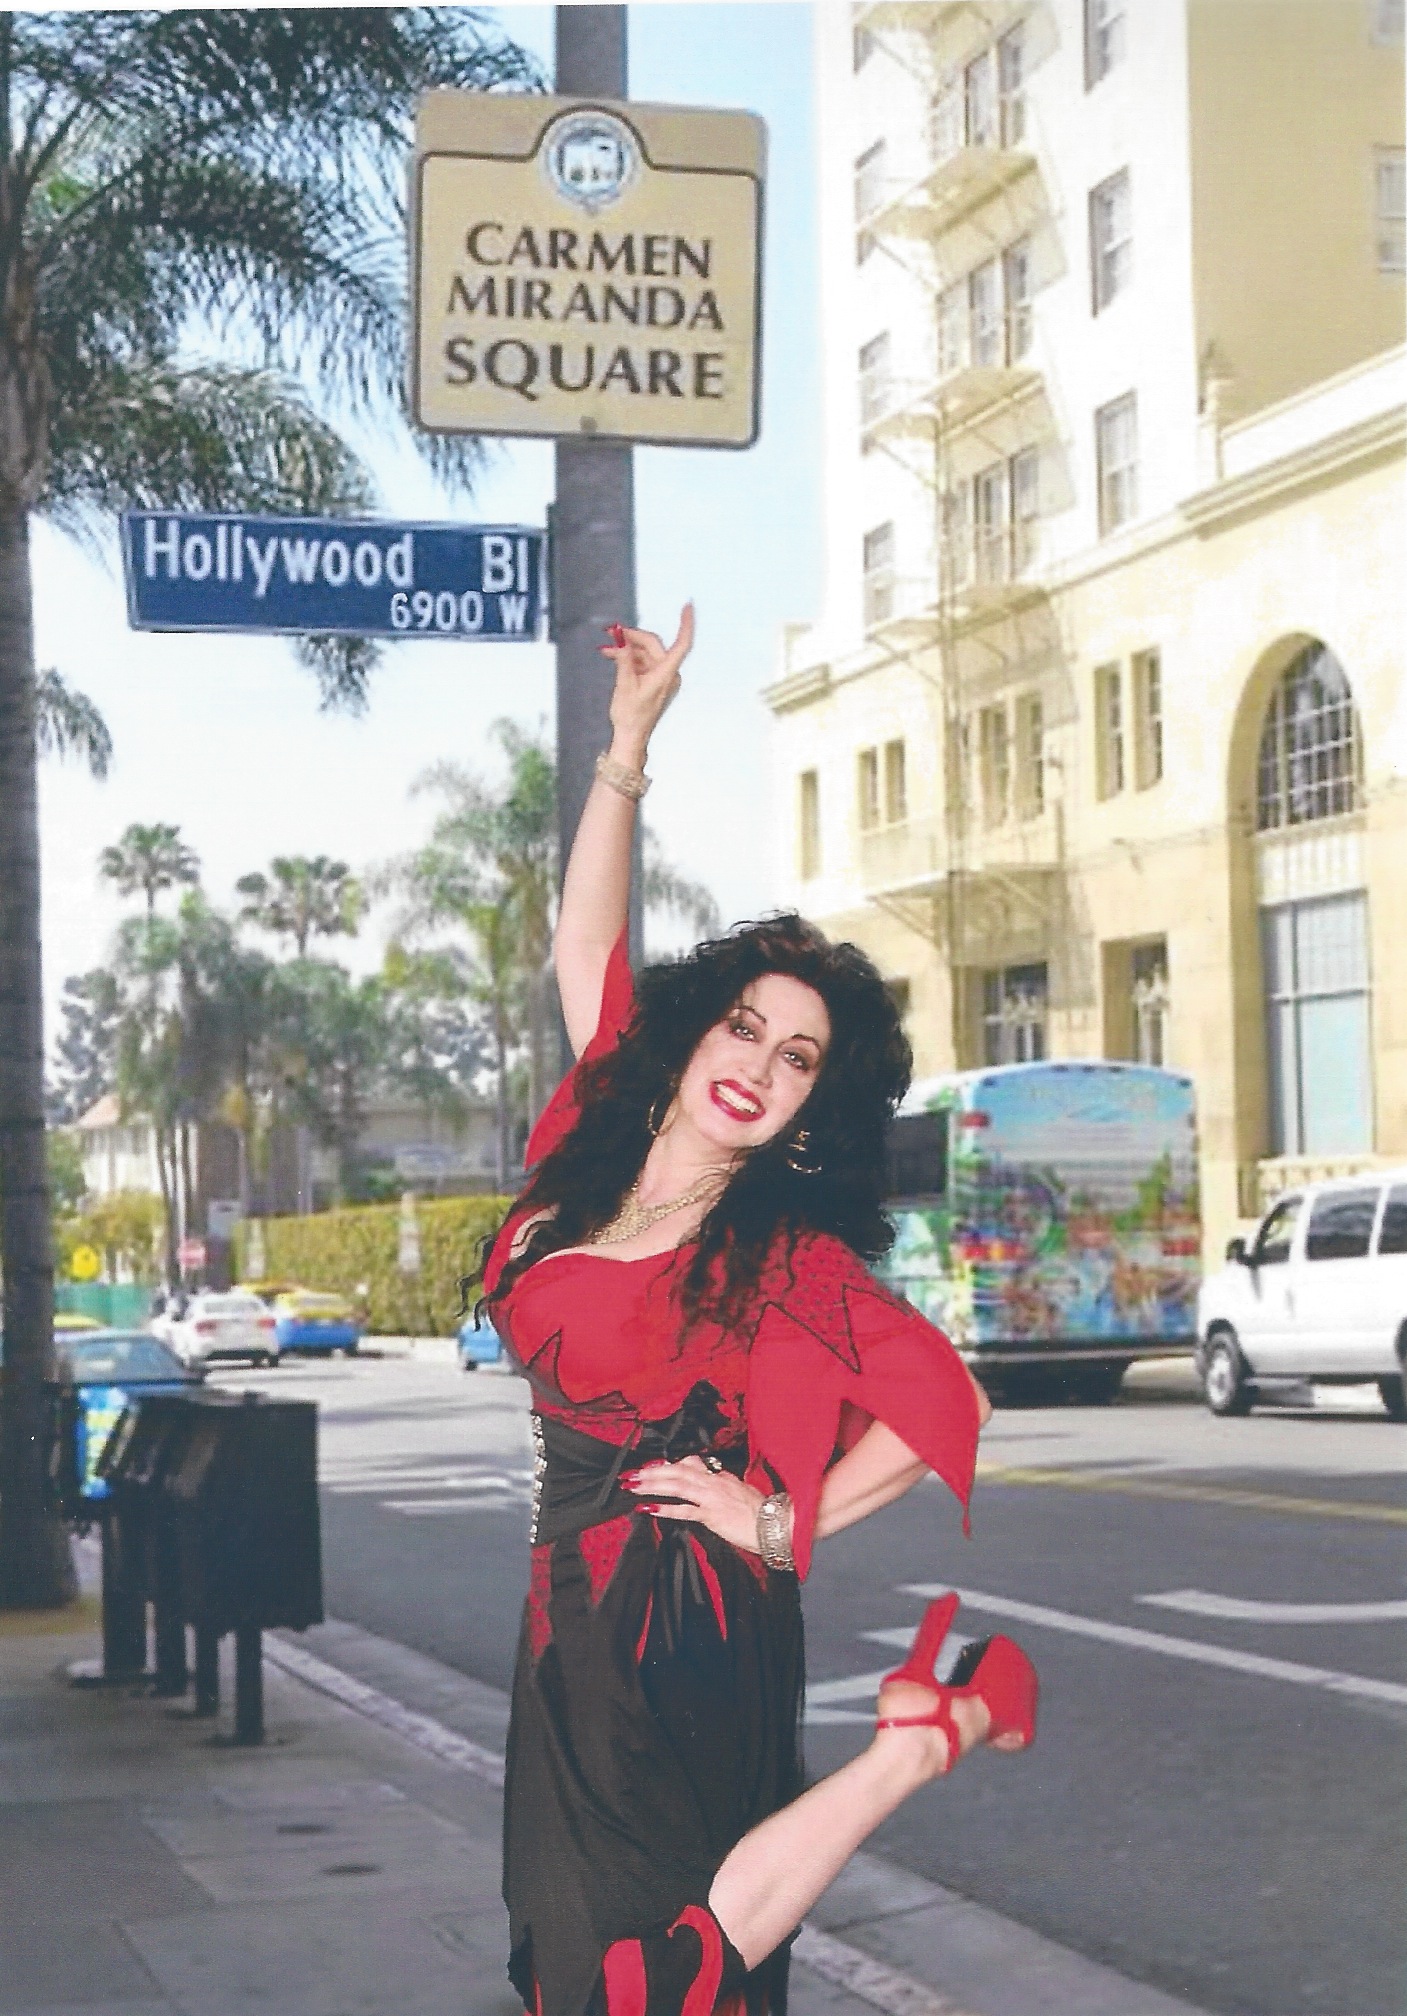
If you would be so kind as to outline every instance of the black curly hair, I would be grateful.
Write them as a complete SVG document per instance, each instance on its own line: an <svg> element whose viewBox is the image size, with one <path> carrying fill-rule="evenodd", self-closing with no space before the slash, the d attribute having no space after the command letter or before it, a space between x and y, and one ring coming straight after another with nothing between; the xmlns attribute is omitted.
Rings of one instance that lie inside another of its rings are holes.
<svg viewBox="0 0 1407 2016"><path fill-rule="evenodd" d="M687 1325L704 1316L730 1326L742 1319L779 1230L794 1238L807 1229L833 1234L867 1261L886 1253L895 1235L883 1208L886 1126L909 1085L914 1060L892 999L873 961L852 943L835 943L794 912L740 925L675 961L646 968L636 979L636 1010L619 1044L578 1071L579 1117L570 1133L537 1167L514 1209L551 1210L505 1268L488 1303L490 1311L526 1268L553 1251L585 1244L616 1215L650 1148L650 1111L673 1094L697 1043L733 1009L748 986L769 972L790 976L813 988L826 1005L832 1034L821 1068L797 1118L808 1134L806 1157L820 1162L819 1174L799 1174L786 1161L792 1130L748 1154L705 1219L678 1293Z"/></svg>

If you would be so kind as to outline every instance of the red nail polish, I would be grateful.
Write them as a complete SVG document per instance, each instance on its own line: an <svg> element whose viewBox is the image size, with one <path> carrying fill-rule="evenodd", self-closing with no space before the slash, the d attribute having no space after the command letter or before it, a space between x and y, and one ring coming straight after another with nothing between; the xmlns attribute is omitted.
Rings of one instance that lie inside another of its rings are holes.
<svg viewBox="0 0 1407 2016"><path fill-rule="evenodd" d="M624 629L619 623L608 625L608 633L612 638L614 644L617 649L624 648L626 641Z"/></svg>

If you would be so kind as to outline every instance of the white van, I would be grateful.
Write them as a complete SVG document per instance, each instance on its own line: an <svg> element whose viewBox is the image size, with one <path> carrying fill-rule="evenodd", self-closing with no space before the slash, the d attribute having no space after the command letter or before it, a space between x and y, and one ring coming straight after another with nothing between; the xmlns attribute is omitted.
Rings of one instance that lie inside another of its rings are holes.
<svg viewBox="0 0 1407 2016"><path fill-rule="evenodd" d="M1407 1359L1407 1167L1303 1186L1278 1198L1250 1240L1232 1239L1225 1266L1204 1283L1198 1302L1198 1364L1208 1405L1218 1415L1247 1413L1259 1391L1285 1382L1352 1383L1375 1381L1391 1418L1407 1421L1403 1374Z"/></svg>

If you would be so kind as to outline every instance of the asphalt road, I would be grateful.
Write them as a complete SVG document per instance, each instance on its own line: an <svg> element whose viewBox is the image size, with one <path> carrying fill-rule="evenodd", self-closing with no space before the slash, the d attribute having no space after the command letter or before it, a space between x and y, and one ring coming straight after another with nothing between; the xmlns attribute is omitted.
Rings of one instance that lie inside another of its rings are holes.
<svg viewBox="0 0 1407 2016"><path fill-rule="evenodd" d="M1213 1420L1180 1369L1141 1374L1114 1408L999 1412L985 1436L972 1539L937 1483L821 1547L808 1589L808 1765L819 1774L865 1742L877 1674L897 1661L922 1609L924 1588L966 1591L960 1624L971 1636L1002 1628L1028 1647L1043 1680L1039 1744L1024 1759L985 1758L910 1803L871 1844L881 1853L1127 1974L1235 2016L1400 2016L1407 2003L1403 1863L1407 1829L1407 1430L1386 1421L1372 1388L1321 1397L1318 1408L1262 1410L1245 1421ZM328 1611L506 1688L525 1581L529 1457L523 1386L501 1373L459 1374L448 1346L421 1345L413 1356L289 1363L256 1383L320 1400Z"/></svg>

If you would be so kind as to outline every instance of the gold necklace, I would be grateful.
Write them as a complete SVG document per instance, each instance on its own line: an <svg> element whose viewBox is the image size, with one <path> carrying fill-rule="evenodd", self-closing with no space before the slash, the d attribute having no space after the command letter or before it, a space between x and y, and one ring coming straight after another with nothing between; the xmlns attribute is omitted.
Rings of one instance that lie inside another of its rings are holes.
<svg viewBox="0 0 1407 2016"><path fill-rule="evenodd" d="M715 1189L721 1191L720 1175L726 1180L726 1173L714 1170L708 1172L680 1195L656 1205L642 1205L638 1199L639 1178L632 1184L618 1212L592 1239L591 1244L622 1243L665 1218L702 1199Z"/></svg>

